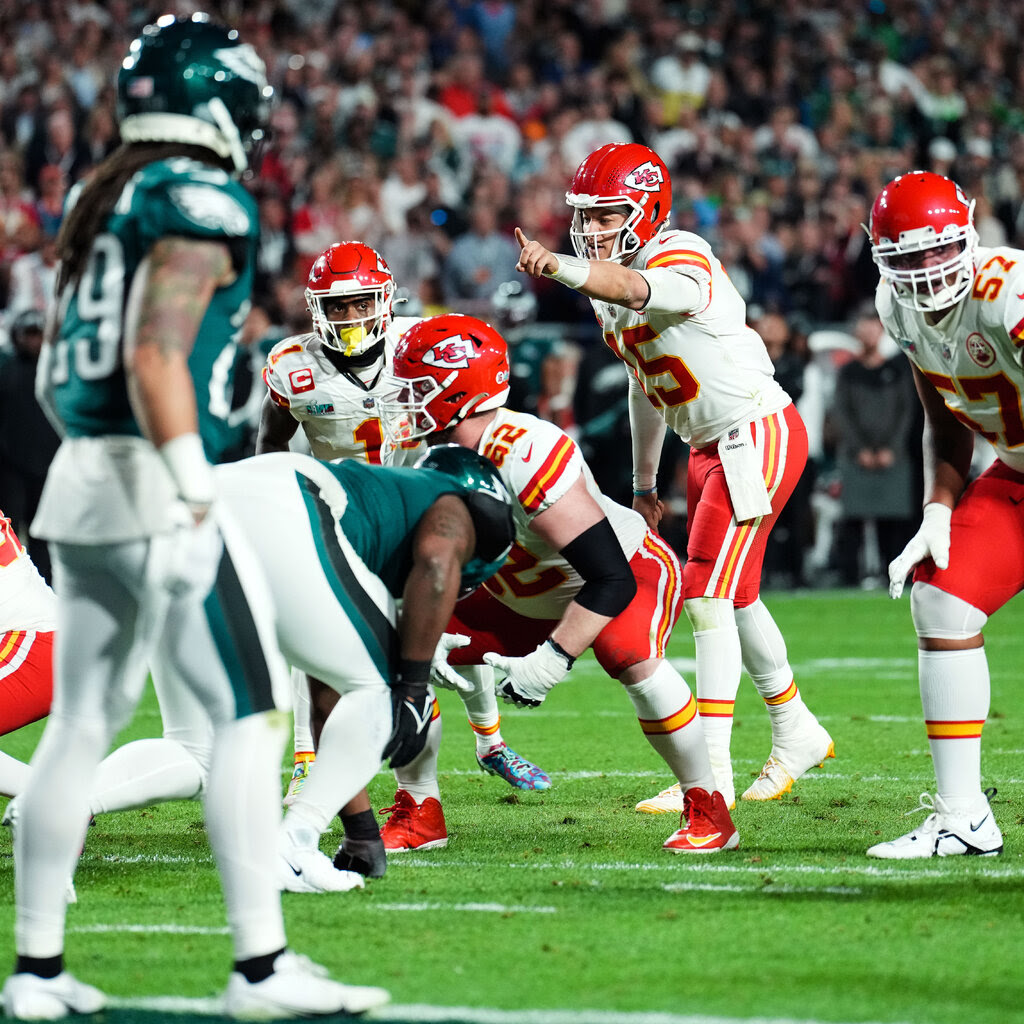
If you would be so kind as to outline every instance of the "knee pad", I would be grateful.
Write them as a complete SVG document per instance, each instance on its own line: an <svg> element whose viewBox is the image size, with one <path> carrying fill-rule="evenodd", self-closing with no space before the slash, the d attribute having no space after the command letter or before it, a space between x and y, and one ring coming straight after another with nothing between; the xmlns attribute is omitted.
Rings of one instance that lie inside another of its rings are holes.
<svg viewBox="0 0 1024 1024"><path fill-rule="evenodd" d="M980 634L989 617L978 608L930 584L914 583L911 593L911 610L916 633L919 638L966 640Z"/></svg>
<svg viewBox="0 0 1024 1024"><path fill-rule="evenodd" d="M736 624L732 600L701 597L684 600L684 609L692 627L694 633L703 632L726 628L734 628Z"/></svg>

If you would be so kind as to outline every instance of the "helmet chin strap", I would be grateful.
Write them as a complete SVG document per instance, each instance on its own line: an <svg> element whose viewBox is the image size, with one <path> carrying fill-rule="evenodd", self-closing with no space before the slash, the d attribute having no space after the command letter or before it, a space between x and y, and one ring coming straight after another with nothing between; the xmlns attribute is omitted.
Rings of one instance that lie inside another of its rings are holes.
<svg viewBox="0 0 1024 1024"><path fill-rule="evenodd" d="M226 106L219 97L213 97L208 101L207 106L218 128L228 144L229 155L237 172L241 174L248 168L248 160L237 128Z"/></svg>

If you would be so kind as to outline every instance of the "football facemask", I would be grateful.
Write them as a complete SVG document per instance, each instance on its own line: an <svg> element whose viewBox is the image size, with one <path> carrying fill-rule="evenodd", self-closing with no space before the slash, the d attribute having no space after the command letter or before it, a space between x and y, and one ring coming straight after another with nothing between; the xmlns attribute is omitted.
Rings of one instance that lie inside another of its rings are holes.
<svg viewBox="0 0 1024 1024"><path fill-rule="evenodd" d="M972 289L974 273L974 251L979 238L973 224L974 201L968 202L959 186L946 177L929 172L913 172L894 179L880 193L872 207L868 232L872 242L871 252L882 279L889 285L896 303L919 312L941 311L959 303Z"/></svg>

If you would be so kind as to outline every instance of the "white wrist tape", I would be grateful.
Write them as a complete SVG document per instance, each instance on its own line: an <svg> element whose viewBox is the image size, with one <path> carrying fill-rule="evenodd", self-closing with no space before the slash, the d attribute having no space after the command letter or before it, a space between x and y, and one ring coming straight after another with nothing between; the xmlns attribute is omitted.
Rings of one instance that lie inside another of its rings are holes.
<svg viewBox="0 0 1024 1024"><path fill-rule="evenodd" d="M207 461L201 439L197 433L188 433L177 436L157 449L177 487L179 495L189 505L208 505L212 503L215 491L213 467Z"/></svg>
<svg viewBox="0 0 1024 1024"><path fill-rule="evenodd" d="M952 507L940 502L930 502L923 507L922 524L949 531L951 525Z"/></svg>
<svg viewBox="0 0 1024 1024"><path fill-rule="evenodd" d="M545 273L545 276L562 284L574 289L579 289L585 284L590 272L590 261L582 258L563 254L554 254L558 262L558 266L554 272Z"/></svg>

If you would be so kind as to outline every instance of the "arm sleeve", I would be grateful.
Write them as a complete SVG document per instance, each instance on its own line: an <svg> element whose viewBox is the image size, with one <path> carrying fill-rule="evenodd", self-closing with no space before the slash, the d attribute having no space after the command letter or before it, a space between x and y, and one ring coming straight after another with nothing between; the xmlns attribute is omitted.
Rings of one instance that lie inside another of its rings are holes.
<svg viewBox="0 0 1024 1024"><path fill-rule="evenodd" d="M636 594L637 582L608 518L604 518L583 532L563 548L560 553L584 580L584 585L575 597L576 603L591 612L613 618L625 610Z"/></svg>
<svg viewBox="0 0 1024 1024"><path fill-rule="evenodd" d="M666 268L655 268L637 271L647 282L650 294L644 307L644 311L686 314L698 311L706 306L709 295L704 294L707 290L697 279L695 275L680 272ZM711 275L706 275L709 282Z"/></svg>
<svg viewBox="0 0 1024 1024"><path fill-rule="evenodd" d="M629 415L631 431L633 462L633 485L635 490L646 490L655 486L665 434L665 423L659 411L652 406L635 376L631 375L629 379Z"/></svg>

